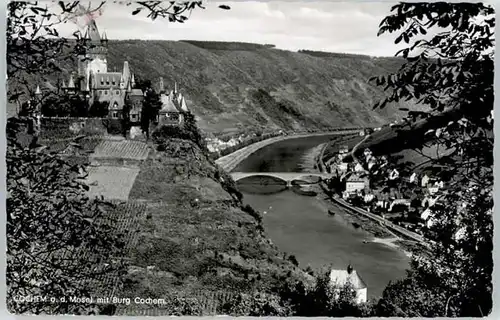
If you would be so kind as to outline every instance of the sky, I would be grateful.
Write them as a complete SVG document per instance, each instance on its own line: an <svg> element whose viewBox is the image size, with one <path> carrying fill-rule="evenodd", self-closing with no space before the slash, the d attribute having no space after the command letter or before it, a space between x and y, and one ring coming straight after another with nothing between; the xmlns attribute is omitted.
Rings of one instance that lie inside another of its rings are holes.
<svg viewBox="0 0 500 320"><path fill-rule="evenodd" d="M184 24L170 23L164 18L153 21L144 14L132 15L135 5L127 6L116 3L106 3L102 11L102 15L95 19L101 32L105 31L109 39L180 40L234 41L267 44L274 44L277 48L294 51L302 49L361 54L376 56L393 56L400 48L394 44L395 34L388 34L377 37L378 27L383 18L390 13L390 8L396 3L387 1L365 2L307 1L225 1L204 1L205 9L197 9L192 12L189 18ZM68 36L78 29L78 24L66 23L60 29L61 35ZM223 10L217 7L222 4L230 6L232 10ZM99 2L90 3L95 7Z"/></svg>

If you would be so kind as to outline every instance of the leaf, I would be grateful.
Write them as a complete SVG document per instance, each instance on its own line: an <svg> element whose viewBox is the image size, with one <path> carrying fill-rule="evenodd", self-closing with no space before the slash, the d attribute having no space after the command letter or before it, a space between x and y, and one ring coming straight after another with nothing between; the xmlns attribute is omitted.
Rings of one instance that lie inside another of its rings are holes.
<svg viewBox="0 0 500 320"><path fill-rule="evenodd" d="M403 36L405 43L409 43L409 36L405 33L404 32Z"/></svg>
<svg viewBox="0 0 500 320"><path fill-rule="evenodd" d="M63 12L67 12L66 11L65 3L63 1L59 1L58 3L63 11Z"/></svg>

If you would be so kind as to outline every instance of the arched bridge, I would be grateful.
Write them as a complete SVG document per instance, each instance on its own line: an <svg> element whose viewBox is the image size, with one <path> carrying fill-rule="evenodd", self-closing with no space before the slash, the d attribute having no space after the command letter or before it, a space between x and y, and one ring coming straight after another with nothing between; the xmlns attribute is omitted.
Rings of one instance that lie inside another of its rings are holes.
<svg viewBox="0 0 500 320"><path fill-rule="evenodd" d="M254 176L265 177L270 177L277 178L286 182L287 186L290 187L292 186L292 182L298 180L304 180L308 177L317 177L322 179L322 180L331 178L335 174L325 173L318 173L296 172L230 172L231 175L234 181L238 182L237 181L245 178Z"/></svg>

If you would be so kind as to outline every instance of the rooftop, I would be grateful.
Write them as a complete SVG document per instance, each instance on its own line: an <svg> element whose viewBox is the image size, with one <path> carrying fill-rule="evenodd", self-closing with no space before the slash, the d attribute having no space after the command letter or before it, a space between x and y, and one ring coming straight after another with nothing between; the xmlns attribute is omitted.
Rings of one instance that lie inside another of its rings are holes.
<svg viewBox="0 0 500 320"><path fill-rule="evenodd" d="M352 270L349 274L348 270L338 270L332 269L330 273L330 282L336 287L341 287L345 286L349 281L355 289L364 289L368 287L361 277L357 274L356 270Z"/></svg>

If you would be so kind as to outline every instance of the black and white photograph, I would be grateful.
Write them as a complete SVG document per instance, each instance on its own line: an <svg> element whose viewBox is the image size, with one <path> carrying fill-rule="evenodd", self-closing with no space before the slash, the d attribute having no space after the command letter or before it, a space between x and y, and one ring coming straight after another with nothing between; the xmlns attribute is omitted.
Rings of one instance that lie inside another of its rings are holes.
<svg viewBox="0 0 500 320"><path fill-rule="evenodd" d="M46 1L11 1L6 4L6 79L5 128L6 304L8 312L15 315L200 316L355 317L490 317L493 309L494 86L495 8L488 2L305 1Z"/></svg>

